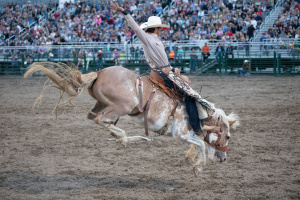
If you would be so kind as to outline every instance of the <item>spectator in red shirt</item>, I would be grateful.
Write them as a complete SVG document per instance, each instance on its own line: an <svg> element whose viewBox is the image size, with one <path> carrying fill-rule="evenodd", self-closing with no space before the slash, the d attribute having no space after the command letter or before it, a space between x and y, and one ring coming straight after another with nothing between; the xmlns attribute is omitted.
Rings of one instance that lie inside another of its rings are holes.
<svg viewBox="0 0 300 200"><path fill-rule="evenodd" d="M258 9L258 11L256 13L257 16L261 16L262 18L262 13L261 9Z"/></svg>
<svg viewBox="0 0 300 200"><path fill-rule="evenodd" d="M230 30L227 32L227 36L231 37L233 34Z"/></svg>
<svg viewBox="0 0 300 200"><path fill-rule="evenodd" d="M109 18L111 19L107 20L107 24L112 25L114 24L115 20L113 18Z"/></svg>
<svg viewBox="0 0 300 200"><path fill-rule="evenodd" d="M60 16L59 12L58 11L53 15L55 18L56 19L60 17Z"/></svg>
<svg viewBox="0 0 300 200"><path fill-rule="evenodd" d="M131 39L131 31L128 29L127 28L125 34L126 38L126 42L127 41Z"/></svg>

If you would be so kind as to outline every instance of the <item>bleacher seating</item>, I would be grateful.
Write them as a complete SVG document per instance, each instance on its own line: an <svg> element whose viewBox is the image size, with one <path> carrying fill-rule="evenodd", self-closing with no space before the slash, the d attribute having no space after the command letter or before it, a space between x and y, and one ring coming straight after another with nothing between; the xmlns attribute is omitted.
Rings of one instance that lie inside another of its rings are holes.
<svg viewBox="0 0 300 200"><path fill-rule="evenodd" d="M50 53L54 55L53 61L77 61L85 55L92 64L90 70L96 70L96 54L100 48L105 56L103 67L114 65L112 51L125 49L129 58L129 46L123 44L131 40L134 33L127 25L122 14L117 14L111 11L104 1L96 1L86 0L67 3L60 7L51 0L38 2L39 1L19 1L15 4L11 2L2 6L0 10L0 43L13 47L25 47L19 48L4 49L2 58L12 65L12 55L16 55L19 64L30 54L34 61L49 60ZM252 25L257 29L263 18L274 6L266 1L249 1L245 4L240 0L223 3L223 1L210 2L190 1L153 1L123 1L121 6L127 9L139 24L147 20L149 16L160 13L163 23L169 24L171 28L163 31L161 37L165 44L167 53L174 49L176 59L172 65L183 69L189 66L190 59L189 54L192 48L195 48L198 54L198 67L205 66L202 62L201 49L205 41L210 47L211 56L208 61L215 60L215 48L219 42L226 49L229 43L234 47L234 52L239 54L240 61L236 62L226 60L227 64L237 68L247 55L247 44L250 48L251 38L254 30ZM294 4L288 11L287 7L283 14L293 20L299 4ZM147 66L146 62L132 62L126 59L124 66L133 68L139 65L143 67ZM140 60L142 53L141 49L137 50L141 43L133 43L134 52ZM178 61L178 46L183 46L184 53L183 60ZM166 12L161 12L166 6L171 6ZM268 49L269 56L272 55L272 49ZM293 36L298 37L298 30ZM73 48L77 45L84 45L80 47ZM24 34L19 31L26 30ZM268 35L272 35L272 29ZM286 5L290 5L288 0ZM32 20L36 23L31 24ZM288 19L284 22L288 23Z"/></svg>

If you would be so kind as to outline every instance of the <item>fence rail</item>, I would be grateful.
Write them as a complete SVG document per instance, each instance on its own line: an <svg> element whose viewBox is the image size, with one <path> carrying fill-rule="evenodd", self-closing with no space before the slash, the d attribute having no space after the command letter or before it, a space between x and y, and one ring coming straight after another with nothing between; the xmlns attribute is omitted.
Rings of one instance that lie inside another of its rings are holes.
<svg viewBox="0 0 300 200"><path fill-rule="evenodd" d="M207 43L210 49L210 54L213 55L215 54L215 50L219 43L223 46L225 51L229 44L233 47L235 55L239 54L242 55L254 57L261 57L261 55L268 57L272 57L272 55L267 52L273 51L284 54L284 56L292 57L295 52L297 55L300 48L300 40L295 39L292 38L282 39L275 41L273 39L269 40L263 40L263 42L239 42L235 41L213 40L198 40L192 41L184 40L172 42L165 42L166 51L168 54L170 50L174 50L177 55L178 47L182 47L185 53L190 53L191 49L194 48L201 55L201 50L205 43ZM30 46L7 46L1 47L0 52L0 62L4 57L6 55L11 55L15 53L24 54L47 54L52 53L57 54L61 52L68 52L63 54L65 55L74 51L80 52L84 50L93 54L97 53L100 49L103 52L111 52L111 53L115 50L117 50L119 54L123 49L127 55L133 53L130 51L131 45L122 44L116 43L94 42L90 43L86 42L75 42L73 43L62 43L59 45L52 45ZM139 47L140 54L144 52L141 48L141 43L135 43L137 44L132 44L135 50ZM247 50L252 51L251 55L248 55Z"/></svg>
<svg viewBox="0 0 300 200"><path fill-rule="evenodd" d="M83 73L114 65L122 65L128 68L137 69L141 72L149 68L144 55L144 51L130 51L130 45L110 44L109 49L107 44L103 43L80 45L75 44L71 45L65 45L49 46L51 45L38 46L4 47L0 49L0 75L14 74L17 75L24 73L22 69L28 67L31 63L36 62L48 61L55 62L73 62ZM222 67L223 71L228 67L234 73L237 69L242 66L244 60L249 60L251 64L253 72L257 74L265 74L273 70L274 60L274 51L279 58L275 58L281 60L282 69L281 74L289 71L293 74L299 74L300 58L300 44L297 40L288 39L274 43L274 41L266 40L264 42L242 43L234 42L221 44L226 48L229 43L234 47L234 59L228 59L224 56ZM183 73L191 73L191 63L197 63L192 67L196 70L202 69L206 72L213 72L209 69L219 68L216 63L215 47L222 41L196 41L199 43L193 43L185 41L180 41L173 43L166 43L166 50L167 54L170 50L175 50L175 59L170 61L172 66L178 67L182 69ZM210 56L204 65L200 46L207 42L210 49ZM196 62L192 61L190 54L193 47L198 56ZM178 55L178 47L181 46L184 50L182 55ZM102 50L101 59L98 58L99 50ZM136 48L141 46L137 44L133 46ZM224 55L227 55L225 51Z"/></svg>

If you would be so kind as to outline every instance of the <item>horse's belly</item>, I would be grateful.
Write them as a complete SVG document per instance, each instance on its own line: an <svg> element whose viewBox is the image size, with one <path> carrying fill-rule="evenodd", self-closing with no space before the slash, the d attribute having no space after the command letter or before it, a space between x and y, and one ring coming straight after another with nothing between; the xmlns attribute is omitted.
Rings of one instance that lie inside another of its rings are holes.
<svg viewBox="0 0 300 200"><path fill-rule="evenodd" d="M164 126L167 122L170 115L174 106L172 100L168 97L158 91L157 93L152 100L149 109L147 117L148 119L148 129L153 131L157 131L164 127ZM140 114L140 115L135 117L136 121L142 126L144 126L144 113Z"/></svg>
<svg viewBox="0 0 300 200"><path fill-rule="evenodd" d="M165 124L167 120L159 120L153 121L148 119L148 129L153 131L157 131L164 127ZM134 117L135 121L138 125L142 126L146 125L144 123L144 115L143 113L138 116Z"/></svg>
<svg viewBox="0 0 300 200"><path fill-rule="evenodd" d="M155 131L157 131L164 127L165 124L167 123L169 115L170 115L170 112L167 112L170 110L162 110L162 111L158 113L159 114L154 117L152 117L152 119L149 124L149 129Z"/></svg>

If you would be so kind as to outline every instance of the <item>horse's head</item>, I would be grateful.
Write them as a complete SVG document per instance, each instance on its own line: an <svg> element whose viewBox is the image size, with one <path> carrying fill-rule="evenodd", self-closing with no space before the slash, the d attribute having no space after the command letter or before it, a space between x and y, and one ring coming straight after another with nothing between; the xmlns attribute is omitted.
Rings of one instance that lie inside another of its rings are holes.
<svg viewBox="0 0 300 200"><path fill-rule="evenodd" d="M215 108L210 112L207 123L205 121L205 125L211 126L215 126L219 127L218 129L208 130L206 131L205 140L207 142L208 152L208 157L211 161L215 162L216 161L222 162L226 160L227 158L227 148L230 137L230 128L235 129L238 125L239 127L239 120L238 116L232 113L231 114L227 116L224 111L220 109Z"/></svg>

